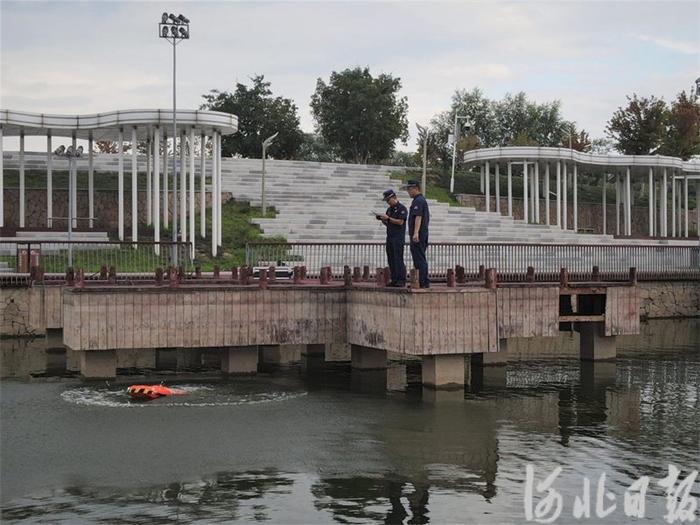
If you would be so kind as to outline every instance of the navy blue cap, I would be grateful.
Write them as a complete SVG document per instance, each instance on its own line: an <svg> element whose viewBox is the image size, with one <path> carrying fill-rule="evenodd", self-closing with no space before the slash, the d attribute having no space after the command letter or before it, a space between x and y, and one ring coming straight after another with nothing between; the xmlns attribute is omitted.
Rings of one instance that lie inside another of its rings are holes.
<svg viewBox="0 0 700 525"><path fill-rule="evenodd" d="M416 180L408 180L406 184L407 185L402 186L402 189L406 189L414 187L420 188L420 181Z"/></svg>
<svg viewBox="0 0 700 525"><path fill-rule="evenodd" d="M383 200L388 202L388 201L391 197L395 197L396 195L393 189L388 189L383 192Z"/></svg>

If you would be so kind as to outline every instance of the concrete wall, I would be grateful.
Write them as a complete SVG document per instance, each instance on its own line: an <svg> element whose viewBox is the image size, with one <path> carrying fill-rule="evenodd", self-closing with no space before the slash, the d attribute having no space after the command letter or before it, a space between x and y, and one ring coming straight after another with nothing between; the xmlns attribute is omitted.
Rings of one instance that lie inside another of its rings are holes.
<svg viewBox="0 0 700 525"><path fill-rule="evenodd" d="M667 281L665 282L639 282L641 301L641 318L667 318L700 317L700 281Z"/></svg>
<svg viewBox="0 0 700 525"><path fill-rule="evenodd" d="M578 202L579 211L578 222L579 229L593 229L592 233L603 234L603 227L602 200L600 204ZM632 206L632 236L648 236L648 206ZM480 211L485 211L485 199L484 195L460 194L456 196L458 201L464 205ZM606 208L607 234L615 234L615 227L616 215L614 201L611 205L609 202ZM513 199L513 212L516 219L523 219L523 199ZM697 232L697 210L691 209L689 213L689 230ZM552 198L550 202L550 224L556 224L556 201ZM573 203L569 201L567 212L567 225L570 229L573 224ZM502 215L507 215L507 196L501 198L501 211ZM545 218L545 201L541 198L540 203L541 220L544 225ZM496 197L491 197L490 210L495 211ZM668 231L671 234L671 204L668 209L669 216Z"/></svg>

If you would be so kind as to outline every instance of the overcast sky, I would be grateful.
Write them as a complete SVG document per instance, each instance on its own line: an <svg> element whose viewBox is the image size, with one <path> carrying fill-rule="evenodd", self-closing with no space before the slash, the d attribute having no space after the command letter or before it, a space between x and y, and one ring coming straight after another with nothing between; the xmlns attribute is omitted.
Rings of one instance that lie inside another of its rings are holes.
<svg viewBox="0 0 700 525"><path fill-rule="evenodd" d="M689 89L700 73L700 1L690 1L424 2L106 2L41 2L0 0L1 48L0 108L47 113L88 113L131 108L172 107L172 47L156 35L161 12L184 13L191 21L191 39L178 46L178 108L198 108L209 89L233 90L236 81L245 82L254 74L265 74L275 94L292 98L298 106L303 130L314 130L308 104L318 77L327 80L331 71L358 66L369 66L373 74L385 72L402 78L402 94L408 98L411 142L401 149L414 149L415 123L426 123L435 113L447 109L454 89L480 87L490 99L521 90L538 102L561 99L564 117L575 121L595 137L603 136L606 122L627 94L658 95L669 101L681 90ZM28 141L28 149L44 149L45 141ZM16 142L6 141L9 150Z"/></svg>

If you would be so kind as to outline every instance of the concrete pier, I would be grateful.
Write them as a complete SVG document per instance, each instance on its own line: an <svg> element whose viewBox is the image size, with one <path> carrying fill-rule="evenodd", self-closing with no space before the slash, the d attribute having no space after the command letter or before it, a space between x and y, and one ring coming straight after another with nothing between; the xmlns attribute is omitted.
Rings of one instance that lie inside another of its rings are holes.
<svg viewBox="0 0 700 525"><path fill-rule="evenodd" d="M262 363L280 366L287 366L293 363L300 361L303 350L306 345L259 345L259 358Z"/></svg>
<svg viewBox="0 0 700 525"><path fill-rule="evenodd" d="M439 355L423 356L422 367L422 382L424 386L433 388L446 389L450 389L463 388L465 383L465 357L462 353L452 355Z"/></svg>
<svg viewBox="0 0 700 525"><path fill-rule="evenodd" d="M578 326L580 334L580 356L581 360L591 361L612 360L616 358L616 336L612 335L605 335L605 327L604 323L585 323Z"/></svg>
<svg viewBox="0 0 700 525"><path fill-rule="evenodd" d="M387 352L384 350L357 345L351 345L351 368L363 370L379 370L387 368Z"/></svg>
<svg viewBox="0 0 700 525"><path fill-rule="evenodd" d="M116 377L117 361L115 350L99 350L95 351L85 351L80 353L80 368L81 376L85 379L95 380L100 379L112 379Z"/></svg>
<svg viewBox="0 0 700 525"><path fill-rule="evenodd" d="M309 356L325 356L326 350L326 344L307 344L302 346L302 354Z"/></svg>
<svg viewBox="0 0 700 525"><path fill-rule="evenodd" d="M223 374L228 375L252 375L257 373L258 361L258 350L257 346L249 346L247 347L233 347L221 350L221 369Z"/></svg>

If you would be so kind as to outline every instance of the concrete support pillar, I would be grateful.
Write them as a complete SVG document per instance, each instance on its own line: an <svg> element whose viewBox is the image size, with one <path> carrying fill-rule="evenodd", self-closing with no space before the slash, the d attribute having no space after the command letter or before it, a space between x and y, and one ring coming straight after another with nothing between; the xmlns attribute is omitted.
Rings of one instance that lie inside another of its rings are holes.
<svg viewBox="0 0 700 525"><path fill-rule="evenodd" d="M152 213L154 233L154 240L158 244L160 241L160 211L159 207L160 201L160 186L159 182L160 172L160 130L157 126L154 131L153 143L154 147L153 154L153 175L152 177L154 186L153 191L153 204ZM154 246L156 255L160 255L160 246L157 244Z"/></svg>
<svg viewBox="0 0 700 525"><path fill-rule="evenodd" d="M528 174L527 161L523 161L523 203L524 209L523 218L526 223L529 222L528 196Z"/></svg>
<svg viewBox="0 0 700 525"><path fill-rule="evenodd" d="M223 349L221 357L221 368L223 373L229 375L251 375L257 373L258 357L258 351L257 346L249 346L245 347L234 347Z"/></svg>
<svg viewBox="0 0 700 525"><path fill-rule="evenodd" d="M684 237L689 237L689 215L688 192L688 178L686 174L683 180L683 196L684 202L683 206L684 212Z"/></svg>
<svg viewBox="0 0 700 525"><path fill-rule="evenodd" d="M664 167L663 174L661 190L661 201L660 205L661 221L660 235L664 237L668 237L668 230L667 232L668 222L667 204L668 200L668 186L667 169Z"/></svg>
<svg viewBox="0 0 700 525"><path fill-rule="evenodd" d="M218 153L218 145L217 132L215 131L212 137L212 178L211 176L212 184L211 194L212 196L212 204L211 209L212 213L211 228L211 248L212 256L217 256L217 246L218 234L216 229L217 225L218 212L217 207L217 179L216 175L217 171Z"/></svg>
<svg viewBox="0 0 700 525"><path fill-rule="evenodd" d="M46 178L47 184L46 197L47 207L46 205L47 219L47 227L52 229L53 221L53 186L52 182L53 160L52 135L50 129L47 134L47 161ZM2 210L2 197L0 194L0 211ZM2 225L2 217L0 212L0 226Z"/></svg>
<svg viewBox="0 0 700 525"><path fill-rule="evenodd" d="M164 228L170 228L169 213L169 205L170 201L169 192L169 167L170 157L169 152L170 150L167 132L164 128L163 133L163 166L162 189L162 219ZM173 156L173 173L175 173L175 160ZM173 141L173 151L175 151L175 141Z"/></svg>
<svg viewBox="0 0 700 525"><path fill-rule="evenodd" d="M88 206L89 228L93 230L95 217L94 210L94 163L93 140L92 130L90 133L89 131L88 148Z"/></svg>
<svg viewBox="0 0 700 525"><path fill-rule="evenodd" d="M568 228L568 203L567 199L568 193L567 182L568 184L567 168L567 164L563 161L562 186L562 213L563 217L562 228L566 231Z"/></svg>
<svg viewBox="0 0 700 525"><path fill-rule="evenodd" d="M200 216L200 234L202 238L206 238L206 168L205 170L206 162L206 137L203 133L200 138Z"/></svg>
<svg viewBox="0 0 700 525"><path fill-rule="evenodd" d="M490 212L490 165L489 161L486 161L484 170L485 178L485 208L486 212Z"/></svg>
<svg viewBox="0 0 700 525"><path fill-rule="evenodd" d="M616 336L605 336L605 326L603 322L596 322L592 323L580 323L578 327L580 334L580 359L588 361L610 360L616 358Z"/></svg>
<svg viewBox="0 0 700 525"><path fill-rule="evenodd" d="M508 216L513 218L512 201L512 163L508 162L507 178L508 178L507 182L508 204Z"/></svg>
<svg viewBox="0 0 700 525"><path fill-rule="evenodd" d="M494 183L495 187L495 211L500 214L501 210L500 199L500 164L496 162L495 169Z"/></svg>
<svg viewBox="0 0 700 525"><path fill-rule="evenodd" d="M189 171L189 197L188 201L189 225L190 254L193 259L194 258L195 252L195 171L195 138L194 127L192 127L190 131L189 144L189 158L190 162Z"/></svg>
<svg viewBox="0 0 700 525"><path fill-rule="evenodd" d="M146 221L149 226L153 223L152 212L152 163L151 159L152 153L152 143L150 129L148 132L148 137L146 141L146 177L147 181L146 196Z"/></svg>
<svg viewBox="0 0 700 525"><path fill-rule="evenodd" d="M134 125L132 129L131 140L132 155L131 170L131 238L132 242L138 242L138 158L137 135L137 129Z"/></svg>
<svg viewBox="0 0 700 525"><path fill-rule="evenodd" d="M25 152L25 140L24 131L20 131L19 146L19 227L24 229L25 225Z"/></svg>
<svg viewBox="0 0 700 525"><path fill-rule="evenodd" d="M370 370L383 369L387 369L387 352L384 350L356 345L351 345L351 367L355 369Z"/></svg>
<svg viewBox="0 0 700 525"><path fill-rule="evenodd" d="M550 165L548 161L545 166L545 179L544 183L545 203L545 224L549 226L551 221L550 218Z"/></svg>
<svg viewBox="0 0 700 525"><path fill-rule="evenodd" d="M449 355L437 355L423 356L422 361L422 382L424 386L434 388L463 388L465 383L465 356L462 354L451 354Z"/></svg>
<svg viewBox="0 0 700 525"><path fill-rule="evenodd" d="M217 133L217 137L218 145L217 150L218 154L217 165L217 194L218 192L217 203L218 219L217 224L218 246L222 246L222 174L222 137L221 133Z"/></svg>
<svg viewBox="0 0 700 525"><path fill-rule="evenodd" d="M326 352L326 344L307 344L303 345L302 352L303 355L314 356L325 356Z"/></svg>
<svg viewBox="0 0 700 525"><path fill-rule="evenodd" d="M648 177L648 235L653 238L654 235L654 189L653 168L649 166Z"/></svg>
<svg viewBox="0 0 700 525"><path fill-rule="evenodd" d="M561 214L562 210L561 199L561 161L557 161L556 172L556 224L562 229L562 219Z"/></svg>
<svg viewBox="0 0 700 525"><path fill-rule="evenodd" d="M187 140L185 130L183 129L180 134L180 166L179 197L177 194L174 198L179 198L179 226L181 234L181 238L182 242L187 242L187 232L188 228L187 219L187 198L186 200L188 186L187 181Z"/></svg>
<svg viewBox="0 0 700 525"><path fill-rule="evenodd" d="M625 178L625 218L626 236L632 236L631 215L631 203L632 199L631 188L631 168L627 167Z"/></svg>
<svg viewBox="0 0 700 525"><path fill-rule="evenodd" d="M541 222L540 207L540 188L539 165L539 161L536 161L534 165L534 196L533 194L534 201L535 223L538 224Z"/></svg>
<svg viewBox="0 0 700 525"><path fill-rule="evenodd" d="M116 354L116 350L94 350L90 351L84 351L80 352L80 370L81 376L85 379L112 379L116 377L116 365L117 361Z"/></svg>
<svg viewBox="0 0 700 525"><path fill-rule="evenodd" d="M509 362L508 343L508 339L499 339L499 351L495 352L489 352L472 354L471 364L475 366L504 366Z"/></svg>
<svg viewBox="0 0 700 525"><path fill-rule="evenodd" d="M118 169L118 237L120 241L124 241L124 223L125 219L124 206L124 173L123 150L123 128L119 128L117 143Z"/></svg>
<svg viewBox="0 0 700 525"><path fill-rule="evenodd" d="M574 163L573 170L573 183L572 181L573 189L573 231L576 232L578 231L578 208L577 203L578 205L577 196L577 178L578 172L577 165L578 164Z"/></svg>
<svg viewBox="0 0 700 525"><path fill-rule="evenodd" d="M259 360L265 364L271 364L279 366L286 366L300 361L304 345L298 344L290 344L286 345L259 345Z"/></svg>

